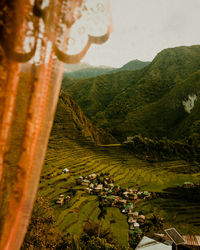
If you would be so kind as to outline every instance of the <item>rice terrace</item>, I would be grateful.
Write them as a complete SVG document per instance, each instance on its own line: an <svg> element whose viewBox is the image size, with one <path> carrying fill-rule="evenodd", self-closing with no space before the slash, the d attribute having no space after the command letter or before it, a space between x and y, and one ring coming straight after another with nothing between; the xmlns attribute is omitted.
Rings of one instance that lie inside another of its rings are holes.
<svg viewBox="0 0 200 250"><path fill-rule="evenodd" d="M176 241L164 233L170 228L189 248L199 246L198 239L200 232L200 218L199 214L200 204L200 122L199 118L200 102L199 94L200 88L199 72L200 62L199 55L200 45L187 47L179 47L161 51L151 63L138 70L124 70L98 76L78 79L73 79L66 74L64 76L44 166L41 175L37 198L31 222L22 249L27 249L32 241L36 241L39 249L48 245L58 249L94 249L98 246L103 249L135 249L151 241L164 247L176 247ZM189 64L193 63L193 67L189 66L184 57L192 59ZM39 230L35 229L34 224L43 225ZM191 101L192 93L196 93L195 101ZM38 236L38 230L46 231ZM163 83L160 79L160 74L165 79ZM56 232L53 239L51 231ZM93 181L90 176L95 176ZM174 65L169 67L167 63ZM174 60L178 57L179 61Z"/></svg>
<svg viewBox="0 0 200 250"><path fill-rule="evenodd" d="M200 18L200 0L22 0L0 0L0 250L200 250L200 34L199 30Z"/></svg>
<svg viewBox="0 0 200 250"><path fill-rule="evenodd" d="M110 146L95 146L90 143L81 141L79 142L69 140L53 134L50 140L49 147L44 167L41 178L38 195L45 197L50 200L51 207L55 210L56 223L61 231L64 233L68 232L75 235L80 236L84 226L87 222L100 224L102 229L108 229L121 247L127 248L129 237L129 226L127 222L127 218L117 207L106 207L106 214L104 218L98 218L100 211L98 197L95 195L90 195L86 193L85 187L76 184L76 179L80 176L85 176L93 173L100 174L109 173L113 180L115 185L119 185L125 189L130 188L140 188L141 191L160 192L169 187L180 186L185 182L191 182L196 183L199 179L199 173L183 173L185 168L187 170L190 164L184 161L175 161L155 163L149 163L135 157L123 148ZM185 234L192 232L194 234L199 234L200 217L196 216L200 208L200 203L175 197L158 197L151 200L143 201L134 207L134 211L142 212L147 217L154 215L159 216L164 218L164 227L168 228L175 225L179 229ZM65 197L69 194L72 197L62 205L55 203L58 198L62 193ZM69 172L63 173L64 168L69 168Z"/></svg>

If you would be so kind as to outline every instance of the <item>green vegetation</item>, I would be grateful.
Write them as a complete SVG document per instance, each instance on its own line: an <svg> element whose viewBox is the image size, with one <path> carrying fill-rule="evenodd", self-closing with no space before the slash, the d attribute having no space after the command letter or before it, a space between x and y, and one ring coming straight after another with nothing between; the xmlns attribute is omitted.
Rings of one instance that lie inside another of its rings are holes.
<svg viewBox="0 0 200 250"><path fill-rule="evenodd" d="M139 187L143 190L155 191L159 192L168 187L176 185L181 185L186 181L199 182L199 174L187 172L193 166L185 161L179 161L152 163L137 159L132 154L121 147L95 146L87 141L80 143L79 141L69 139L66 135L66 131L61 130L54 126L49 144L45 165L42 172L39 190L39 195L50 200L51 207L54 211L56 225L64 236L68 233L79 238L83 232L84 225L88 222L92 224L99 224L102 230L109 230L114 240L118 242L120 249L128 244L128 228L126 219L117 208L106 208L105 218L98 218L100 212L99 203L96 196L86 194L83 186L77 186L75 179L81 175L84 176L95 172L100 174L109 172L115 183L125 188L130 187L130 188ZM199 232L199 227L195 226L200 222L200 218L194 219L200 206L197 202L192 210L190 201L181 203L179 199L170 206L170 210L166 210L169 199L160 198L147 203L149 209L142 209L143 203L138 205L137 211L144 210L145 215L152 214L151 209L161 206L164 211L160 214L164 217L166 225L176 226L176 222L182 231L182 228L188 232ZM189 223L180 225L179 217L175 218L172 215L176 213L178 204L182 210L184 206L184 213L183 217L188 218ZM62 206L55 203L60 194L68 195L72 198ZM62 174L62 170L67 167L70 173ZM153 212L160 215L157 209ZM171 216L166 216L168 212Z"/></svg>
<svg viewBox="0 0 200 250"><path fill-rule="evenodd" d="M65 73L65 76L68 76L74 79L86 78L95 77L99 75L101 75L109 73L115 69L111 68L107 67L109 68L94 67L90 67L92 68L87 68L75 71L69 73Z"/></svg>
<svg viewBox="0 0 200 250"><path fill-rule="evenodd" d="M134 210L144 214L148 219L147 229L152 232L162 232L163 228L176 227L181 233L200 234L200 219L198 215L200 207L199 199L194 200L188 199L191 190L179 194L179 187L185 182L200 183L199 166L200 140L200 120L199 116L200 104L200 46L192 46L165 50L158 54L152 63L140 70L119 72L81 80L74 80L64 77L62 90L49 143L44 167L41 176L38 195L49 202L53 216L50 225L55 235L50 242L50 247L55 248L55 240L57 248L66 249L126 249L129 243L133 249L143 234L140 230L136 233L130 235L126 217L118 208L102 206L97 196L87 194L84 185L79 186L76 180L80 176L86 176L95 172L99 175L108 173L116 185L120 185L124 191L129 188L156 193L158 198L136 204ZM34 213L24 245L35 241L33 250L48 243L46 241L35 236L33 231ZM186 112L183 103L194 94L197 98L190 112ZM124 142L127 136L133 136L132 142L121 145L114 137ZM58 200L63 196L68 197L63 204L58 204ZM46 229L46 216L40 225ZM68 168L69 172L63 174L63 168ZM196 190L192 190L192 194L196 197ZM41 212L36 215L40 217ZM91 121L84 115L85 113ZM28 250L30 245L26 245Z"/></svg>
<svg viewBox="0 0 200 250"><path fill-rule="evenodd" d="M168 137L177 139L190 134L190 130L195 128L199 116L200 76L199 78L200 58L200 45L188 47L183 46L171 49L167 49L160 52L150 64L141 70L133 71L127 71L105 75L94 78L79 80L67 86L64 79L63 86L73 97L78 103L85 114L91 119L94 124L105 129L118 139L122 141L128 136L140 134L149 137ZM189 95L195 95L198 97L194 107L189 114L184 110L183 101L187 100Z"/></svg>
<svg viewBox="0 0 200 250"><path fill-rule="evenodd" d="M39 198L36 200L28 230L25 237L24 242L21 248L21 250L33 249L55 249L61 247L62 247L63 241L61 233L55 224L55 219L53 213L53 209L51 209L49 204L47 200L45 200L41 197L37 197Z"/></svg>
<svg viewBox="0 0 200 250"><path fill-rule="evenodd" d="M87 117L85 117L83 113L77 104L70 96L62 91L60 95L60 96L57 108L56 113L54 125L54 130L58 129L63 131L65 135L66 136L71 139L75 139L79 141L83 141L85 142L86 140L94 142L96 144L105 144L114 143L118 142L116 140L111 134L107 133L103 130L96 127L91 123Z"/></svg>
<svg viewBox="0 0 200 250"><path fill-rule="evenodd" d="M148 65L151 62L143 62L139 60L134 60L126 64L120 68L115 69L110 67L103 66L95 67L90 65L84 64L80 64L76 67L77 66L72 67L71 65L69 66L67 65L66 68L67 70L68 66L70 71L71 66L73 69L74 67L73 71L67 72L66 71L64 75L64 79L67 77L74 79L89 78L107 74L111 74L116 72L130 70L132 71L141 69ZM81 67L82 65L82 69Z"/></svg>
<svg viewBox="0 0 200 250"><path fill-rule="evenodd" d="M139 154L144 157L148 161L159 161L180 159L184 159L191 162L196 163L196 168L191 169L187 171L194 172L199 172L200 164L196 161L200 161L200 134L194 133L186 139L182 140L170 140L166 138L160 139L150 139L146 137L138 136L134 136L131 141L124 141L123 146L129 149L135 154Z"/></svg>
<svg viewBox="0 0 200 250"><path fill-rule="evenodd" d="M143 68L150 64L150 62L145 62L135 59L137 60L133 60L127 63L120 68L115 70L116 71L132 70L138 70Z"/></svg>
<svg viewBox="0 0 200 250"><path fill-rule="evenodd" d="M98 224L92 223L86 223L83 228L83 232L81 236L80 237L80 245L82 249L85 249L90 250L90 249L94 250L98 249L113 250L117 250L116 243L113 239L112 235L109 230L102 230Z"/></svg>

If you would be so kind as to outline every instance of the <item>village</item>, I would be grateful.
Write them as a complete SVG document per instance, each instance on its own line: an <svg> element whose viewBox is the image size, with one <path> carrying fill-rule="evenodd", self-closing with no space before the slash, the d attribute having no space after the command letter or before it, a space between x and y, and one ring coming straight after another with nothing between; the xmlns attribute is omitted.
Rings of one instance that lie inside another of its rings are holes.
<svg viewBox="0 0 200 250"><path fill-rule="evenodd" d="M152 199L152 194L147 191L141 191L137 189L124 189L119 186L114 185L113 181L108 173L105 174L101 173L100 176L94 173L84 177L80 176L77 181L77 184L81 185L86 186L86 193L94 195L98 195L101 210L103 215L103 207L115 207L119 208L121 212L127 216L127 221L129 225L129 234L134 233L134 231L141 232L141 229L144 225L145 219L144 215L134 210L136 204L144 200Z"/></svg>
<svg viewBox="0 0 200 250"><path fill-rule="evenodd" d="M76 184L84 187L85 192L89 195L97 195L99 202L99 208L101 209L100 218L106 212L104 207L115 207L119 208L121 212L127 216L127 222L129 225L129 234L137 233L141 233L145 225L145 219L146 221L145 215L140 212L134 210L135 206L140 202L145 200L149 200L156 197L157 194L146 191L141 191L138 189L125 189L119 186L120 185L115 185L113 181L108 173L98 175L94 173L84 177L80 176L76 180ZM68 194L65 198L64 195L60 195L56 202L58 204L62 205L70 199L70 197ZM160 223L162 227L163 218L161 218ZM63 172L65 173L68 171L66 170Z"/></svg>
<svg viewBox="0 0 200 250"><path fill-rule="evenodd" d="M76 185L85 191L85 195L95 195L98 197L100 213L98 219L105 218L106 211L106 207L117 207L127 218L127 222L129 226L129 243L133 240L137 239L137 237L141 237L139 242L135 249L171 249L199 249L200 243L200 236L191 236L187 235L181 236L175 228L168 229L164 230L164 234L158 233L156 231L163 231L163 227L164 219L156 215L148 219L141 211L136 211L136 205L141 202L153 199L156 199L158 194L147 191L141 191L140 188L135 189L123 188L118 185L115 185L109 173L101 173L100 175L93 173L86 176L79 176L76 180ZM60 194L55 203L61 206L68 203L72 197L75 190L71 188L71 195ZM183 182L185 183L179 187L186 189L195 187L199 188L199 184L194 184L191 182ZM62 172L64 175L70 171L66 168ZM151 232L152 225L155 229Z"/></svg>

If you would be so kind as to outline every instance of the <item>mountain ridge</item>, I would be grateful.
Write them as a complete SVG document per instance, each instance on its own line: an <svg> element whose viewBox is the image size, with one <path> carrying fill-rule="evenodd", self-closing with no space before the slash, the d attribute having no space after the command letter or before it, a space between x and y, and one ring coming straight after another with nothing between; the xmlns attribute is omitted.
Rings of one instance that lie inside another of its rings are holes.
<svg viewBox="0 0 200 250"><path fill-rule="evenodd" d="M104 144L117 143L116 139L112 137L113 136L108 133L107 133L103 130L94 126L91 122L83 113L78 105L73 99L71 96L61 91L54 121L53 130L62 131L64 136L71 140L81 141L90 143L94 143L95 145Z"/></svg>
<svg viewBox="0 0 200 250"><path fill-rule="evenodd" d="M107 74L111 74L122 71L132 71L139 70L145 67L151 63L147 61L145 62L136 59L127 63L121 67L119 68L115 68L108 66L94 66L86 64L83 64L83 68L81 68L81 64L80 63L77 67L78 69L73 70L68 72L67 70L64 74L64 76L68 76L74 79L90 78L98 76ZM71 65L68 66L71 67Z"/></svg>
<svg viewBox="0 0 200 250"><path fill-rule="evenodd" d="M130 114L139 114L144 107L158 101L168 94L175 86L180 85L189 77L200 69L200 45L184 46L166 49L162 51L155 57L151 63L142 69L134 71L123 71L115 73L77 81L66 88L66 89L76 100L84 112L96 125L109 131L116 137L122 140L128 133L124 133L126 125L129 124L130 132L132 127L133 134L139 131L134 131L134 125L131 125ZM143 121L142 114L140 116L141 120L137 122L138 126L142 125ZM165 130L163 126L160 131L163 130L163 133L158 132L158 136L163 136ZM147 135L151 137L150 130ZM151 133L155 136L156 136L156 133Z"/></svg>

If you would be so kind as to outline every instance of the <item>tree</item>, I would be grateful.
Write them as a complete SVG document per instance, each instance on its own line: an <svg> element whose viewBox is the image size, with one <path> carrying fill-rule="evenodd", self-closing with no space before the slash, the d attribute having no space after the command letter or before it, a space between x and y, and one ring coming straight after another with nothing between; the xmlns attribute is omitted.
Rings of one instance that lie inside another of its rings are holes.
<svg viewBox="0 0 200 250"><path fill-rule="evenodd" d="M114 243L113 237L109 230L102 230L99 225L99 224L87 222L84 226L83 228L83 232L80 238L80 244L82 249L104 249L106 250L111 249L118 249L115 242ZM92 248L95 246L96 246L96 248Z"/></svg>
<svg viewBox="0 0 200 250"><path fill-rule="evenodd" d="M106 239L101 238L93 236L87 243L86 248L84 249L89 250L99 250L97 249L102 250L117 250L116 246L115 246L112 244L108 243Z"/></svg>
<svg viewBox="0 0 200 250"><path fill-rule="evenodd" d="M46 201L43 197L39 197L36 201L33 210L32 214L27 233L26 234L21 250L36 249L34 250L45 249L59 249L62 245L64 243L63 240L61 233L57 227L56 227L52 209L50 207L48 201Z"/></svg>

